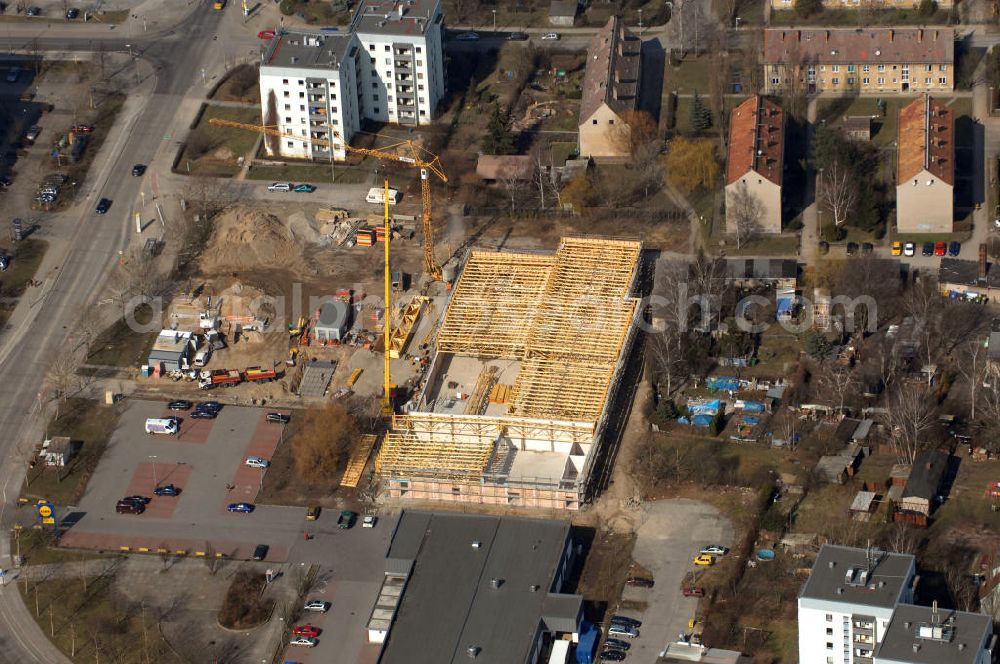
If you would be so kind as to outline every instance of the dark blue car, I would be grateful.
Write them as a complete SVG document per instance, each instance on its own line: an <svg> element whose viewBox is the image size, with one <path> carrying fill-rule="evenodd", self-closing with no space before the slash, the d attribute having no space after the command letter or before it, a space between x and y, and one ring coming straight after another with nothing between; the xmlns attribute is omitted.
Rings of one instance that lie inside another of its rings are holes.
<svg viewBox="0 0 1000 664"><path fill-rule="evenodd" d="M234 513L243 513L248 514L254 511L255 505L248 503L242 502L240 503L236 503L230 504L227 508L229 512Z"/></svg>
<svg viewBox="0 0 1000 664"><path fill-rule="evenodd" d="M960 253L961 245L958 241L950 241L948 249L948 255L953 257L957 257Z"/></svg>

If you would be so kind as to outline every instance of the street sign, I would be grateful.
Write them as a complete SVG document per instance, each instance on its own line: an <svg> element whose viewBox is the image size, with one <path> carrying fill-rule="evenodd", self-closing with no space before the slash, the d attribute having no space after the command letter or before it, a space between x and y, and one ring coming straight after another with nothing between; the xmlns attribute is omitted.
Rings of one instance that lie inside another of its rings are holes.
<svg viewBox="0 0 1000 664"><path fill-rule="evenodd" d="M54 511L52 505L44 501L40 501L37 506L37 511L43 525L55 525Z"/></svg>

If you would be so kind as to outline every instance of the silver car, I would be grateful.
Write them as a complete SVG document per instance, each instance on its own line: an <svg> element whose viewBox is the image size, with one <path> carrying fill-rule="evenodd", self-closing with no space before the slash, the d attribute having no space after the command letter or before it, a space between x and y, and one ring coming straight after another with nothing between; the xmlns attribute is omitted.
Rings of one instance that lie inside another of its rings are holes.
<svg viewBox="0 0 1000 664"><path fill-rule="evenodd" d="M608 636L626 636L630 638L636 638L640 635L638 629L632 626L616 623L610 626L607 632Z"/></svg>

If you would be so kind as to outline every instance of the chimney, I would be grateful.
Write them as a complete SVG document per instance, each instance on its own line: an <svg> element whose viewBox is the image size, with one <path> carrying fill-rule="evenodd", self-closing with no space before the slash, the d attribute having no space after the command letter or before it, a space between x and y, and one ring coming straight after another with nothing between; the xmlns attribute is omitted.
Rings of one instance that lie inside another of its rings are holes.
<svg viewBox="0 0 1000 664"><path fill-rule="evenodd" d="M934 30L933 40L936 41L937 41L938 35L938 30Z"/></svg>
<svg viewBox="0 0 1000 664"><path fill-rule="evenodd" d="M921 28L922 29L918 29L918 43L922 43L923 35L923 29Z"/></svg>
<svg viewBox="0 0 1000 664"><path fill-rule="evenodd" d="M891 44L894 40L894 30L889 28L888 33L888 37Z"/></svg>
<svg viewBox="0 0 1000 664"><path fill-rule="evenodd" d="M783 42L785 38L785 31L781 31L780 36L781 41Z"/></svg>
<svg viewBox="0 0 1000 664"><path fill-rule="evenodd" d="M801 42L802 33L799 29L796 33L796 40L797 42Z"/></svg>
<svg viewBox="0 0 1000 664"><path fill-rule="evenodd" d="M826 30L825 33L825 38L826 42L829 42L830 38L830 30Z"/></svg>

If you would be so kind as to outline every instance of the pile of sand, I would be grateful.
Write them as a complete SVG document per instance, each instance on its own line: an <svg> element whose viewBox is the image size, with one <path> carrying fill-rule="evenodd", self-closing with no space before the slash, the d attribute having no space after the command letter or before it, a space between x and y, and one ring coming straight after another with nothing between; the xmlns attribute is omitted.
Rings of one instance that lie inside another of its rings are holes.
<svg viewBox="0 0 1000 664"><path fill-rule="evenodd" d="M287 222L287 227L296 241L309 244L326 243L330 240L324 237L319 229L320 224L307 216L304 212L298 211L289 215Z"/></svg>
<svg viewBox="0 0 1000 664"><path fill-rule="evenodd" d="M202 269L208 273L229 270L244 270L262 267L293 268L303 265L303 247L296 237L276 216L257 210L237 207L220 215L215 219L213 236L202 256Z"/></svg>

